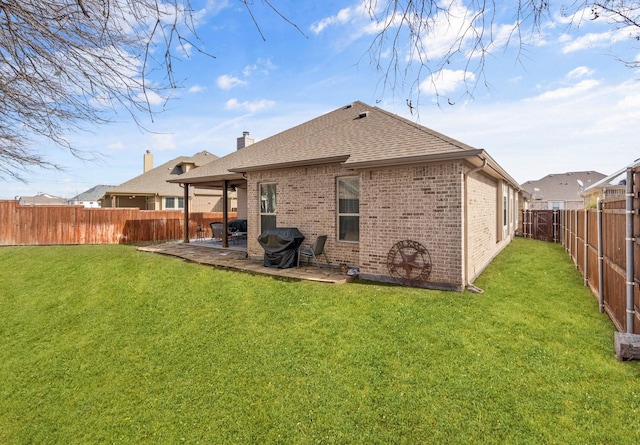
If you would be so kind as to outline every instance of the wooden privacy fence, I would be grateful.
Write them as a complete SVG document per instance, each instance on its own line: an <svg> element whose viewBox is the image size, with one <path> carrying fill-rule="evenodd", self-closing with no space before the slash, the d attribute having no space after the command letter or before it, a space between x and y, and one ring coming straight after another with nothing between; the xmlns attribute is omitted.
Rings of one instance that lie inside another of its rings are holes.
<svg viewBox="0 0 640 445"><path fill-rule="evenodd" d="M521 228L523 236L548 241L561 243L572 259L584 278L585 286L589 286L599 302L601 311L606 311L614 323L618 331L640 334L640 192L640 172L633 172L632 191L625 199L606 200L600 203L599 209L524 211Z"/></svg>
<svg viewBox="0 0 640 445"><path fill-rule="evenodd" d="M74 244L113 244L181 240L184 236L184 214L180 211L162 211L140 210L136 208L86 208L79 206L20 206L17 201L0 201L0 245L51 245ZM189 238L195 238L197 228L201 227L209 233L210 222L221 222L223 218L221 211L189 214ZM236 218L236 212L229 213L229 219Z"/></svg>

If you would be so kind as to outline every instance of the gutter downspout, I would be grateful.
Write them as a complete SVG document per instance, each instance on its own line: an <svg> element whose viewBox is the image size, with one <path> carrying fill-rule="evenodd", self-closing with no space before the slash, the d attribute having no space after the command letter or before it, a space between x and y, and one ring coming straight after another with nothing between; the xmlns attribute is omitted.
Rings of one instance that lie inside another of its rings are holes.
<svg viewBox="0 0 640 445"><path fill-rule="evenodd" d="M468 236L469 228L468 205L469 200L468 197L468 177L472 174L482 170L486 167L487 163L487 159L483 157L483 162L481 166L475 168L470 170L464 174L464 217L465 221L464 226L464 245L465 287L470 285L469 278L469 269Z"/></svg>
<svg viewBox="0 0 640 445"><path fill-rule="evenodd" d="M628 167L626 178L626 234L625 238L626 244L626 333L634 333L634 318L635 314L634 307L634 242L633 234L634 220L634 212L633 207L634 203L633 186L634 175L632 169Z"/></svg>

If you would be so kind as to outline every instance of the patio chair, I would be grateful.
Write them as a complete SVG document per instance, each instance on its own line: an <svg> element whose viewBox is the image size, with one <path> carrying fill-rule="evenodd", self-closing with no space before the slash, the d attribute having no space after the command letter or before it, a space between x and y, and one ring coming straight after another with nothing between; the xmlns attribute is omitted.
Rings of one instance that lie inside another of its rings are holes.
<svg viewBox="0 0 640 445"><path fill-rule="evenodd" d="M318 260L318 256L322 254L324 257L327 264L329 264L329 262L325 252L325 244L327 239L327 235L321 235L316 238L314 243L310 245L301 245L298 251L298 260L297 265L300 266L300 261L301 257L305 257L307 259L307 263L309 264L312 257L320 270L321 267Z"/></svg>
<svg viewBox="0 0 640 445"><path fill-rule="evenodd" d="M223 224L218 222L211 222L210 225L212 232L212 239L218 241L222 241L224 235Z"/></svg>

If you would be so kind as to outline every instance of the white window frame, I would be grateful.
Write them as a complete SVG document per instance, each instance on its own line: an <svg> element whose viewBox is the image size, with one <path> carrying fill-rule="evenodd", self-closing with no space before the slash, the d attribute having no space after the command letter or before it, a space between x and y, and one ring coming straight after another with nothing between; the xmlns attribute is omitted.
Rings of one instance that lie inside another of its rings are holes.
<svg viewBox="0 0 640 445"><path fill-rule="evenodd" d="M265 230L263 227L263 217L269 216L273 216L274 220L274 227L277 227L277 183L273 182L258 183L258 199L260 231L261 233ZM263 205L263 201L262 198L264 194L262 188L268 186L273 187L273 201L272 206L268 204Z"/></svg>
<svg viewBox="0 0 640 445"><path fill-rule="evenodd" d="M184 209L184 198L182 197L167 196L165 197L164 198L164 207L165 209L176 210L180 210ZM168 206L169 199L173 200L172 202L172 206Z"/></svg>
<svg viewBox="0 0 640 445"><path fill-rule="evenodd" d="M359 234L360 233L359 226L360 215L359 211L360 189L360 176L342 176L336 178L336 203L337 225L337 231L336 236L338 241L343 242L359 243ZM358 186L358 212L340 212L340 201L341 183L345 180L352 180L357 178ZM358 224L357 239L344 239L340 237L342 236L341 223L340 222L342 217L356 217L358 220Z"/></svg>

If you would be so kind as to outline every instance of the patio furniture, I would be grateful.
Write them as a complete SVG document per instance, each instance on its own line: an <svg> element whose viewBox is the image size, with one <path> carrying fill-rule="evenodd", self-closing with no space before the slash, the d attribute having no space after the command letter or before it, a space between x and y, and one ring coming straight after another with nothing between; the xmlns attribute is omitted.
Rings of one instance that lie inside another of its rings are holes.
<svg viewBox="0 0 640 445"><path fill-rule="evenodd" d="M228 234L229 238L232 243L238 243L243 240L246 240L247 236L247 219L237 219L229 222L227 228L228 226Z"/></svg>
<svg viewBox="0 0 640 445"><path fill-rule="evenodd" d="M282 228L277 228L267 229L258 237L258 241L265 251L263 263L265 267L282 268L288 268L295 267L296 263L298 249L305 237L297 228Z"/></svg>
<svg viewBox="0 0 640 445"><path fill-rule="evenodd" d="M203 241L204 243L205 237L205 229L201 227L199 224L196 230L196 242L199 241Z"/></svg>
<svg viewBox="0 0 640 445"><path fill-rule="evenodd" d="M224 235L223 224L218 222L211 222L210 225L212 232L212 239L216 241L222 241Z"/></svg>
<svg viewBox="0 0 640 445"><path fill-rule="evenodd" d="M321 268L317 257L320 255L324 255L325 260L328 265L329 262L325 252L325 246L327 238L327 235L321 235L316 238L315 243L308 245L304 246L300 246L298 253L298 268L300 265L300 258L304 256L307 260L307 262L309 265L312 257L316 264L319 269Z"/></svg>

